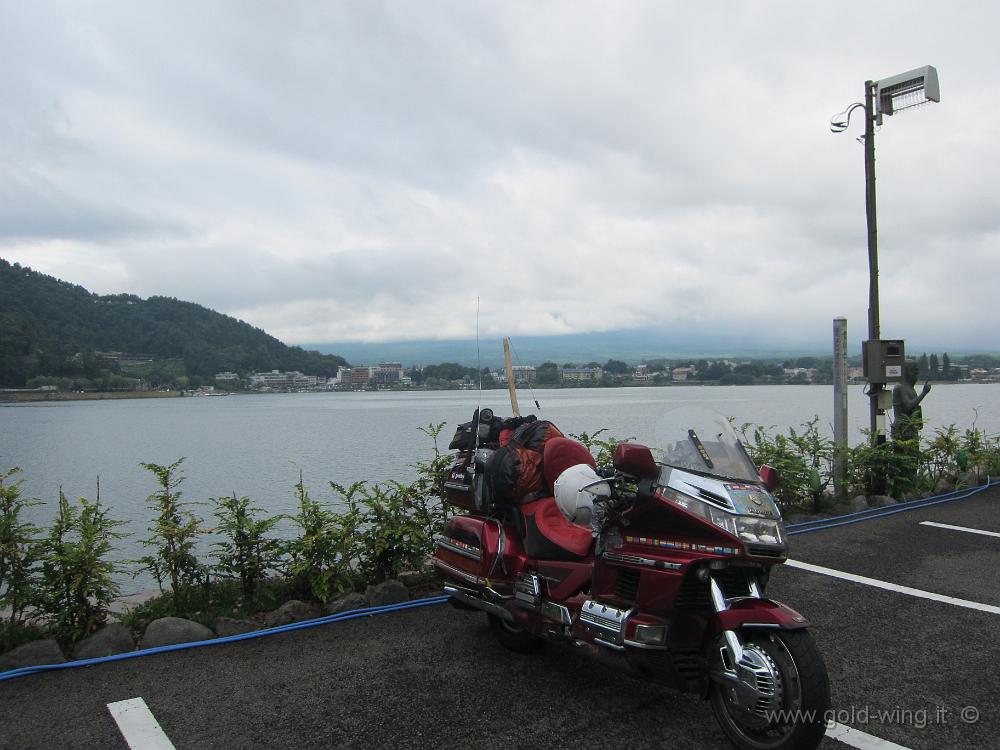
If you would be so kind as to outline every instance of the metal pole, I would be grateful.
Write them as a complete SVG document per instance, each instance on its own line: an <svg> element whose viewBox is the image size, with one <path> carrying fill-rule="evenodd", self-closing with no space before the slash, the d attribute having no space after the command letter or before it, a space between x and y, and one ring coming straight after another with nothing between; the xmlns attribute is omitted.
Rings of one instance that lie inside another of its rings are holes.
<svg viewBox="0 0 1000 750"><path fill-rule="evenodd" d="M846 471L848 408L847 393L847 318L839 317L833 320L833 358L834 408L834 489L836 498L842 497L846 492Z"/></svg>
<svg viewBox="0 0 1000 750"><path fill-rule="evenodd" d="M867 236L869 272L868 339L874 341L880 337L878 274L877 235L875 174L875 151L874 147L875 133L874 91L875 83L868 80L865 84L865 133L864 137L865 159ZM883 383L869 385L870 409L870 426L873 443L885 443L885 436L879 434L878 427L879 405L879 394L884 387Z"/></svg>

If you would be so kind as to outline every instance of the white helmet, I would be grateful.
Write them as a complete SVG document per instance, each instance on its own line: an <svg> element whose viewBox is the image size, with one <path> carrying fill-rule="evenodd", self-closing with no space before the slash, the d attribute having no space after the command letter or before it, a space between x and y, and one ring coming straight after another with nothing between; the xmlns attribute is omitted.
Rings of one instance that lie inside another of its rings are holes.
<svg viewBox="0 0 1000 750"><path fill-rule="evenodd" d="M578 464L568 468L561 473L554 483L554 493L557 504L564 516L571 522L589 524L592 511L594 496L609 497L611 492L608 482L603 482L592 467L586 464Z"/></svg>

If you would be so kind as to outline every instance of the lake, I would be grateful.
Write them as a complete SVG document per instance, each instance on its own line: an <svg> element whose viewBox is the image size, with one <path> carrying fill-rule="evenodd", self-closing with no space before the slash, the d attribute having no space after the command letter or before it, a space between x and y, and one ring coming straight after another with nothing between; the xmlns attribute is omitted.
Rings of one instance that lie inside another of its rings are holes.
<svg viewBox="0 0 1000 750"><path fill-rule="evenodd" d="M431 455L431 440L417 428L446 421L441 447L446 448L457 424L469 420L481 397L473 391L278 394L171 399L85 401L0 405L0 471L16 465L23 469L24 493L47 503L32 510L33 521L46 526L61 487L70 498L93 497L99 475L102 501L114 509L113 516L130 522L131 538L120 542L123 559L140 555L137 540L144 535L150 518L144 499L156 489L151 475L139 463L168 464L185 456L183 492L189 501L230 494L246 495L273 514L294 511L294 487L300 471L314 499L333 500L329 480L345 484L362 479L410 481L414 475L410 465ZM542 411L536 413L531 392L518 391L522 410L552 421L565 433L608 429L613 434L656 444L657 426L669 410L688 404L702 404L736 420L787 429L818 415L825 430L832 434L832 388L828 386L677 386L636 388L536 390ZM1000 432L1000 385L936 385L923 404L927 436L942 425L977 426L992 434ZM853 443L860 439L860 429L868 424L868 402L860 386L852 386L848 395ZM506 391L493 390L482 393L482 404L503 417L511 413ZM199 514L211 515L206 505Z"/></svg>

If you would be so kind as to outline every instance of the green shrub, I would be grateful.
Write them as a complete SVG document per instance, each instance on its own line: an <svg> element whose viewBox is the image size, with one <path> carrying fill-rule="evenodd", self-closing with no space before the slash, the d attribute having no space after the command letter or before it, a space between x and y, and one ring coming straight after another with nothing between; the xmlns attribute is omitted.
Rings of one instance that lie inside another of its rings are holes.
<svg viewBox="0 0 1000 750"><path fill-rule="evenodd" d="M757 465L768 464L778 470L779 482L773 494L777 502L784 508L809 508L819 510L826 491L832 484L833 442L821 435L818 428L819 416L801 425L801 430L790 428L787 436L782 434L772 435L769 428L746 423L739 428L752 461Z"/></svg>
<svg viewBox="0 0 1000 750"><path fill-rule="evenodd" d="M366 583L373 584L395 577L405 569L423 570L427 556L434 550L433 535L435 531L432 510L434 506L412 486L390 481L386 484L362 485L358 502L361 514L361 523L359 527L358 568ZM334 485L339 492L343 489Z"/></svg>
<svg viewBox="0 0 1000 750"><path fill-rule="evenodd" d="M153 525L149 527L150 537L141 541L141 545L152 548L152 554L144 556L137 561L141 566L139 570L152 572L162 592L164 581L169 583L176 615L185 611L190 590L194 583L207 583L206 569L198 561L194 553L199 535L203 530L200 525L203 521L188 509L192 504L182 500L182 494L176 489L185 479L178 466L185 460L181 458L168 466L146 463L140 464L155 476L160 489L147 498L147 506L155 515Z"/></svg>
<svg viewBox="0 0 1000 750"><path fill-rule="evenodd" d="M272 571L276 570L282 555L282 542L276 538L269 536L282 517L259 518L263 510L251 505L248 497L237 497L235 493L230 497L210 499L215 507L214 514L220 523L215 531L223 536L223 541L214 543L216 564L214 568L223 577L234 578L240 581L245 606L249 607L256 599L260 582Z"/></svg>
<svg viewBox="0 0 1000 750"><path fill-rule="evenodd" d="M90 634L106 620L110 604L121 592L114 575L120 571L120 566L109 558L115 540L127 535L116 530L126 523L108 518L108 510L100 505L99 499L91 502L85 498L80 499L78 508L69 502L60 489L57 512L47 537L41 542L43 581L40 611L46 616L48 625L64 644L74 642Z"/></svg>
<svg viewBox="0 0 1000 750"><path fill-rule="evenodd" d="M15 467L0 475L0 612L7 611L7 620L2 635L2 641L6 648L12 648L19 641L19 631L23 627L25 614L36 607L40 601L40 551L38 535L40 530L34 525L22 519L21 515L26 508L40 504L37 500L21 497L21 487L23 480L13 479L21 470Z"/></svg>
<svg viewBox="0 0 1000 750"><path fill-rule="evenodd" d="M297 590L308 594L321 601L326 601L336 593L355 588L360 582L354 571L354 565L359 549L358 532L361 522L361 512L354 497L362 490L363 483L358 482L346 488L331 483L332 487L339 492L347 509L342 512L335 512L323 504L311 499L300 475L296 488L299 511L288 519L300 530L298 536L289 541L285 547L288 557L286 572L295 580Z"/></svg>
<svg viewBox="0 0 1000 750"><path fill-rule="evenodd" d="M606 428L602 428L592 433L582 432L578 434L568 434L569 437L583 444L594 456L596 464L600 467L611 466L615 452L619 444L631 441L635 438L599 437L603 434L610 431Z"/></svg>

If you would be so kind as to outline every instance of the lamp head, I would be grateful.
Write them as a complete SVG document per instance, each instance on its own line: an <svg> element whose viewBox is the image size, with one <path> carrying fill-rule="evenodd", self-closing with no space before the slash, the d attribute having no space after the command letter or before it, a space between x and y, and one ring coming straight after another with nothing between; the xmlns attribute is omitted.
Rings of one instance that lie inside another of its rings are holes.
<svg viewBox="0 0 1000 750"><path fill-rule="evenodd" d="M875 82L875 90L876 110L878 114L890 116L901 111L930 102L940 102L940 90L936 69L929 65Z"/></svg>

